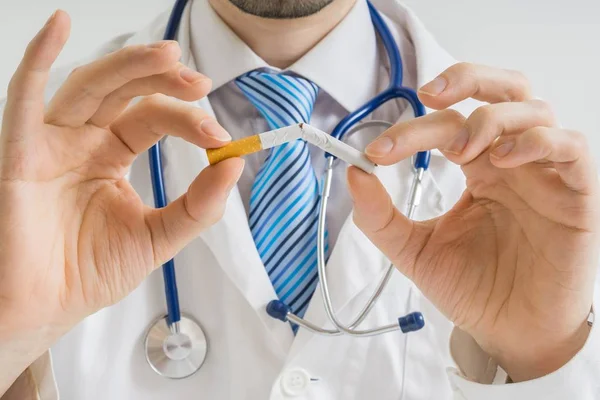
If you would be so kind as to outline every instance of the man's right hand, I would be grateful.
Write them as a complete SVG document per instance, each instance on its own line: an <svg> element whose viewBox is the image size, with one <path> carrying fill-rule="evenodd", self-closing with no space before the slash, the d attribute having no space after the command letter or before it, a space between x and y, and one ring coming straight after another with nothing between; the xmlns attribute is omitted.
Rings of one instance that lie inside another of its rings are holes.
<svg viewBox="0 0 600 400"><path fill-rule="evenodd" d="M167 132L202 148L220 147L231 138L215 121L201 110L168 97L191 101L204 97L210 89L210 80L178 63L181 51L174 41L125 48L74 71L45 108L43 95L50 68L68 39L70 22L66 13L58 11L30 44L10 84L0 139L0 356L0 397L18 375L59 337L87 315L118 301L134 289L153 270L172 257L203 230L222 217L226 198L240 176L243 166L242 159L231 159L205 169L191 184L187 192L164 209L155 209L145 206L125 177L135 158L153 145ZM128 108L131 99L145 95L140 102ZM27 349L25 357L18 348Z"/></svg>

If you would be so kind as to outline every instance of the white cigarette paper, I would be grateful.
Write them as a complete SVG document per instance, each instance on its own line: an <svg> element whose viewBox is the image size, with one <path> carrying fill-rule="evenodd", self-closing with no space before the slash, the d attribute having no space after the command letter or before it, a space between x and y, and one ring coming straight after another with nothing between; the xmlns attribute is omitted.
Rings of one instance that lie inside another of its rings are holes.
<svg viewBox="0 0 600 400"><path fill-rule="evenodd" d="M367 158L363 153L356 149L330 135L322 131L307 124L302 123L258 134L263 148L267 149L301 138L342 160L361 169L369 174L373 173L376 165Z"/></svg>

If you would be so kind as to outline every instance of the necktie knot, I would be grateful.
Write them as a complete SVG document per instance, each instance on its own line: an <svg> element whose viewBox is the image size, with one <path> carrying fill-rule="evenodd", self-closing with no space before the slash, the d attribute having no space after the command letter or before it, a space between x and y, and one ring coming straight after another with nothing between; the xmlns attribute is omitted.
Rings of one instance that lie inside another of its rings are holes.
<svg viewBox="0 0 600 400"><path fill-rule="evenodd" d="M310 81L301 77L286 74L255 70L238 77L235 82L243 93L267 121L271 129L275 129L302 122L308 123L318 94L319 87Z"/></svg>

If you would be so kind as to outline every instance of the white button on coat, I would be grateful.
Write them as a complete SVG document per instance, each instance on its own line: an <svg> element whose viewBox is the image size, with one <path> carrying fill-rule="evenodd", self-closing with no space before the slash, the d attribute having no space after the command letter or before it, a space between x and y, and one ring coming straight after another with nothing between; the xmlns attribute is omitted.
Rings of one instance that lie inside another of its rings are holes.
<svg viewBox="0 0 600 400"><path fill-rule="evenodd" d="M286 371L282 374L280 382L282 391L285 394L292 397L300 396L306 392L311 382L310 376L306 370L298 368Z"/></svg>

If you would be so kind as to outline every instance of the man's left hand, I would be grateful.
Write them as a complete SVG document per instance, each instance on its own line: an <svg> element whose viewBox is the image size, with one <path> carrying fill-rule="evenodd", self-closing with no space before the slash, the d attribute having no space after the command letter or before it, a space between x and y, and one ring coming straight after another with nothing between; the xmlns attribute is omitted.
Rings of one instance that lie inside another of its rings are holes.
<svg viewBox="0 0 600 400"><path fill-rule="evenodd" d="M446 214L428 221L411 221L398 211L378 179L355 168L350 168L348 175L354 206L354 222L421 290L452 322L475 338L482 348L498 361L514 381L528 380L545 375L563 366L581 349L589 333L587 318L591 308L600 244L600 196L596 169L584 136L577 132L557 127L555 117L547 104L531 97L528 81L520 73L463 63L451 67L418 91L424 105L440 111L394 126L366 148L370 160L380 165L391 165L409 157L416 152L439 148L449 160L460 165L466 177L467 188L456 205ZM448 107L470 97L488 103L474 111L468 119Z"/></svg>

